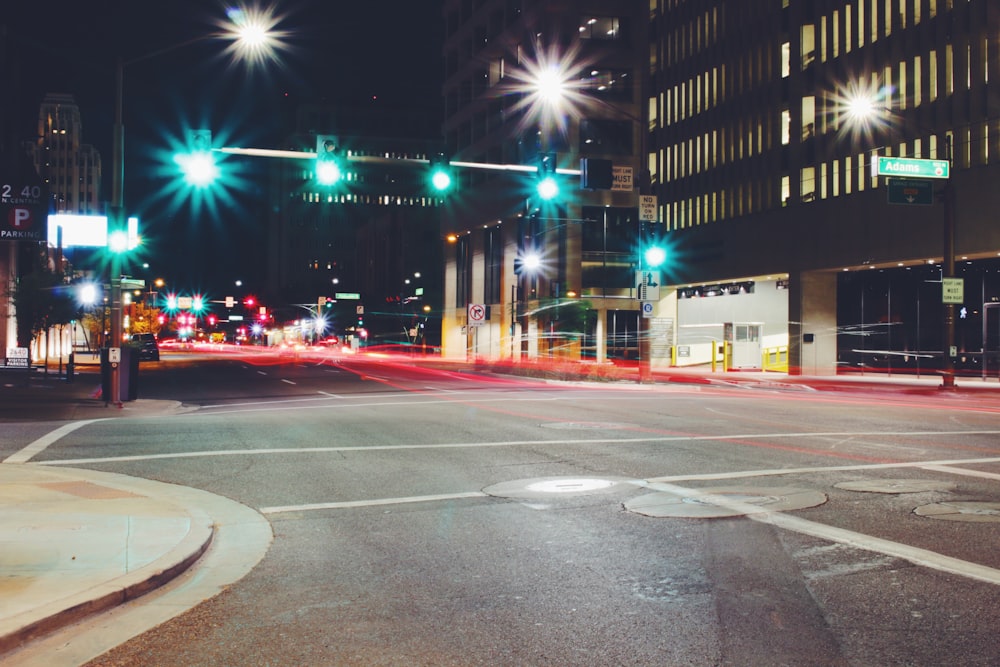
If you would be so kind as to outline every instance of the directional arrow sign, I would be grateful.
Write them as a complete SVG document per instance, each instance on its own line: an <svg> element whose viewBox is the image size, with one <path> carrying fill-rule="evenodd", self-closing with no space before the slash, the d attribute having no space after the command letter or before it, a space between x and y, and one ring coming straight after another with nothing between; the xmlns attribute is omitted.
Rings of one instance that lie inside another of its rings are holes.
<svg viewBox="0 0 1000 667"><path fill-rule="evenodd" d="M946 160L935 160L908 158L899 158L878 156L872 163L873 176L903 177L921 179L948 179L950 175L950 163Z"/></svg>
<svg viewBox="0 0 1000 667"><path fill-rule="evenodd" d="M887 191L889 204L918 205L933 205L933 182L929 180L894 178L889 178Z"/></svg>

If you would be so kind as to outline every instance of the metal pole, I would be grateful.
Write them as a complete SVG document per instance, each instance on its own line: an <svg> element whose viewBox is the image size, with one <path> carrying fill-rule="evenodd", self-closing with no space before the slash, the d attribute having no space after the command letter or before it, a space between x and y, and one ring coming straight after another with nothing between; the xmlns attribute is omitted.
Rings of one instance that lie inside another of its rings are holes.
<svg viewBox="0 0 1000 667"><path fill-rule="evenodd" d="M955 251L954 190L949 179L943 190L943 206L944 210L943 233L942 290L944 283L944 279L955 277ZM942 389L955 389L955 379L954 358L952 353L955 346L955 316L954 303L943 303L943 338ZM947 159L951 162L952 156L951 135L946 140Z"/></svg>
<svg viewBox="0 0 1000 667"><path fill-rule="evenodd" d="M121 285L122 263L121 252L111 246L112 240L125 230L123 190L124 158L124 131L122 118L124 61L119 57L116 69L116 89L113 136L112 199L108 219L108 238L110 255L111 287L111 347L121 347L123 337L122 324L122 292ZM120 406L120 364L112 365L110 376L111 378L112 402Z"/></svg>
<svg viewBox="0 0 1000 667"><path fill-rule="evenodd" d="M511 287L511 322L510 326L511 346L511 362L513 363L515 356L515 343L516 321L516 315L517 303L516 305L517 292L516 275L515 277L515 282Z"/></svg>

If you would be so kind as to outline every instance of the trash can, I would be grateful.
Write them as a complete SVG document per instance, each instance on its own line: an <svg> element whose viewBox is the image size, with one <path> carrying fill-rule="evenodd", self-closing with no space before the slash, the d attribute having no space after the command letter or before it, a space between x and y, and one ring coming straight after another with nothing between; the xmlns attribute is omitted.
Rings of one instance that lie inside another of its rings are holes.
<svg viewBox="0 0 1000 667"><path fill-rule="evenodd" d="M112 397L112 369L109 357L109 349L105 348L101 350L101 368L102 394L106 404L113 402L137 401L138 391L139 357L138 350L124 345L121 349L121 361L118 365L119 375L119 395L115 401Z"/></svg>
<svg viewBox="0 0 1000 667"><path fill-rule="evenodd" d="M139 352L137 348L130 346L123 346L121 351L122 357L122 361L119 367L120 373L120 401L136 401L138 396Z"/></svg>

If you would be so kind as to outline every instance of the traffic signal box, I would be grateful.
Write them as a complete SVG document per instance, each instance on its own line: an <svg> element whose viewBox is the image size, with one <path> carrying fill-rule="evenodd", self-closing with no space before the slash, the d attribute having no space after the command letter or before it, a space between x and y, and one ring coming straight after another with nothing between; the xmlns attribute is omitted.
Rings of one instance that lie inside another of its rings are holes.
<svg viewBox="0 0 1000 667"><path fill-rule="evenodd" d="M451 190L454 183L454 178L450 167L449 162L443 153L438 153L429 158L430 169L429 180L433 191L443 194Z"/></svg>
<svg viewBox="0 0 1000 667"><path fill-rule="evenodd" d="M556 174L556 167L557 157L555 152L544 152L538 154L537 179L536 189L540 198L545 201L549 201L555 198L559 195L559 186Z"/></svg>
<svg viewBox="0 0 1000 667"><path fill-rule="evenodd" d="M335 185L344 178L345 172L343 155L337 137L330 135L316 135L316 152L317 156L315 166L316 180L323 185Z"/></svg>
<svg viewBox="0 0 1000 667"><path fill-rule="evenodd" d="M219 175L219 169L215 162L212 150L212 134L210 130L192 130L187 133L187 143L186 152L175 155L174 159L180 169L186 183L194 187L206 187L215 182Z"/></svg>
<svg viewBox="0 0 1000 667"><path fill-rule="evenodd" d="M581 188L588 190L611 190L613 186L613 165L612 161L608 159L583 158L580 160L581 182Z"/></svg>

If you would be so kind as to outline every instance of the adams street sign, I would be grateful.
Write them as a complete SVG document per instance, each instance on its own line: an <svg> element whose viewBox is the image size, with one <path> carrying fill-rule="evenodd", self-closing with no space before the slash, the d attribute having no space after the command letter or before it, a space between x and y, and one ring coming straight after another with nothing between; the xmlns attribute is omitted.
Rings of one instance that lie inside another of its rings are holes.
<svg viewBox="0 0 1000 667"><path fill-rule="evenodd" d="M950 163L946 160L936 160L877 156L872 163L872 176L904 177L916 179L948 179L950 175Z"/></svg>

